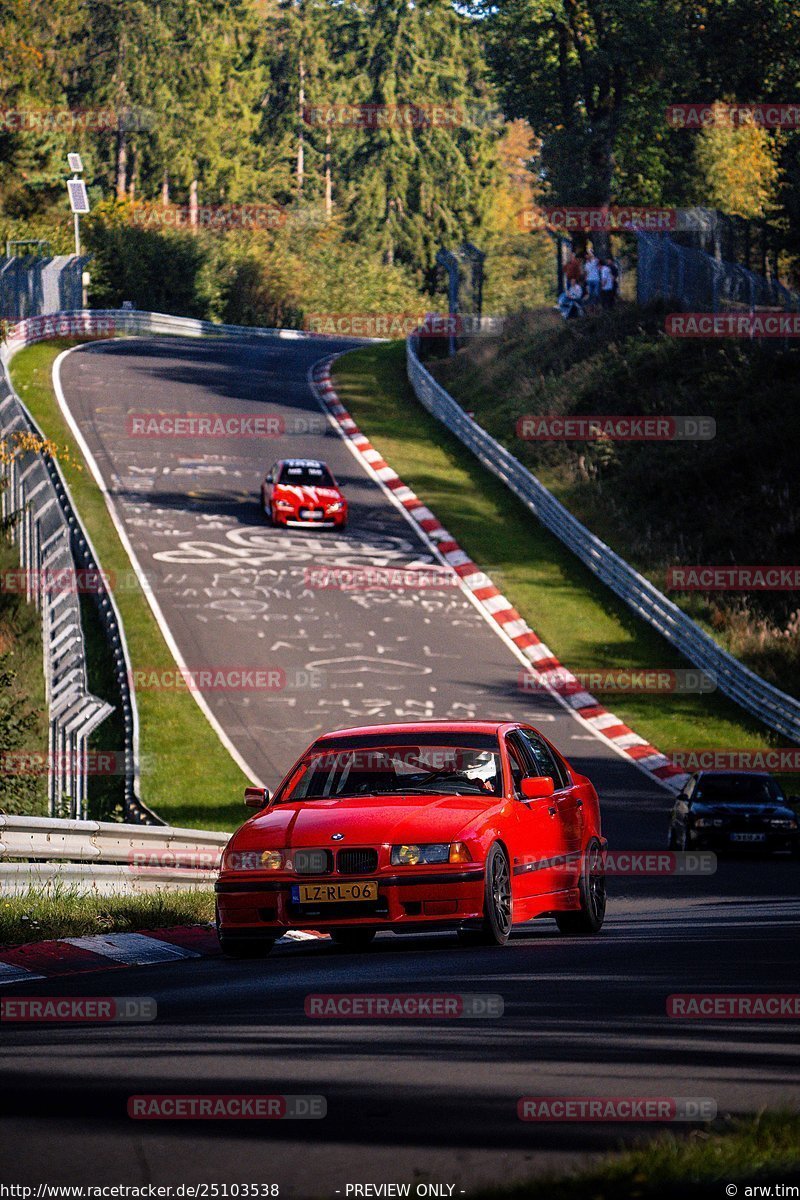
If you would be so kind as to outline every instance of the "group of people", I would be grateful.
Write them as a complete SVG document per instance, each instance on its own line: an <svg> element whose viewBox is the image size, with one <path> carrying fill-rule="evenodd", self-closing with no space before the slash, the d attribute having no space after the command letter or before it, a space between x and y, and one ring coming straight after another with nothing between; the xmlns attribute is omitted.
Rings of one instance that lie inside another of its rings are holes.
<svg viewBox="0 0 800 1200"><path fill-rule="evenodd" d="M566 320L583 316L586 312L613 308L618 294L620 271L618 263L612 258L598 258L591 248L583 254L573 252L564 268L564 290L558 298L558 307Z"/></svg>

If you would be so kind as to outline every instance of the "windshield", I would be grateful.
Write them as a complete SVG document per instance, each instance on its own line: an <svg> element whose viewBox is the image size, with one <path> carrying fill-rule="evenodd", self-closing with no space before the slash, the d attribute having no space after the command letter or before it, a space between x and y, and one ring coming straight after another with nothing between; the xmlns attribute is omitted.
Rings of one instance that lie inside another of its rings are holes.
<svg viewBox="0 0 800 1200"><path fill-rule="evenodd" d="M288 463L283 466L278 483L305 486L320 486L331 487L335 486L334 481L327 467L323 464L292 464Z"/></svg>
<svg viewBox="0 0 800 1200"><path fill-rule="evenodd" d="M784 795L778 784L772 779L742 776L709 778L700 781L693 797L694 801L709 804L725 804L738 803L757 804L761 803L778 804L784 803Z"/></svg>
<svg viewBox="0 0 800 1200"><path fill-rule="evenodd" d="M379 745L368 747L330 747L310 752L300 765L280 802L352 796L381 796L397 794L438 794L495 796L501 794L502 786L499 750L479 746L457 745L442 743L421 745Z"/></svg>

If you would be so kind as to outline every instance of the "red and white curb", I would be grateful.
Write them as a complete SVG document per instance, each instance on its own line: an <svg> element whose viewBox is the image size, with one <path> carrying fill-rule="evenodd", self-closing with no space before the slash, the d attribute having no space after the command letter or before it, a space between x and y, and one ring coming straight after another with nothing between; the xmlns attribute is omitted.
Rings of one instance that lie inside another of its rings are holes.
<svg viewBox="0 0 800 1200"><path fill-rule="evenodd" d="M360 429L340 400L331 381L332 356L316 364L310 376L316 394L367 471L405 511L417 526L422 536L439 558L457 574L464 589L479 606L505 640L511 642L541 686L591 730L593 734L665 787L677 792L687 776L685 771L671 763L668 758L597 701L541 640L484 571L472 560L419 497L402 480Z"/></svg>
<svg viewBox="0 0 800 1200"><path fill-rule="evenodd" d="M199 925L167 928L133 933L113 933L32 943L16 947L0 948L0 986L45 979L56 976L136 966L144 966L220 955L221 951L215 930L211 926ZM287 932L276 944L319 939L327 935L314 931L292 931Z"/></svg>

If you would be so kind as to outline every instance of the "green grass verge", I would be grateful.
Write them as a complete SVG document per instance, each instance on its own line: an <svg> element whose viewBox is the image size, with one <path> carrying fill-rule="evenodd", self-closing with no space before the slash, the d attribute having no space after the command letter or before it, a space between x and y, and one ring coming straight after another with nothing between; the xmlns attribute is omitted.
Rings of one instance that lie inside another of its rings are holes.
<svg viewBox="0 0 800 1200"><path fill-rule="evenodd" d="M0 902L0 946L11 946L30 942L115 932L126 932L192 924L206 924L214 920L214 897L212 891L164 891L136 896L122 895L103 896L82 894L73 888L56 886L48 889L32 888L24 893L3 898Z"/></svg>
<svg viewBox="0 0 800 1200"><path fill-rule="evenodd" d="M608 590L487 470L419 404L405 376L405 345L392 342L352 352L335 362L334 383L345 407L399 475L412 487L476 562L487 571L536 632L571 671L687 667L675 651ZM605 694L600 698L636 731L665 753L688 749L758 749L783 743L719 694ZM797 781L784 779L791 791Z"/></svg>
<svg viewBox="0 0 800 1200"><path fill-rule="evenodd" d="M740 1198L747 1195L745 1188L750 1184L790 1181L800 1167L800 1118L794 1113L766 1113L759 1116L732 1121L726 1129L694 1132L685 1137L664 1134L630 1151L605 1157L592 1167L571 1176L541 1178L509 1187L474 1192L474 1200L512 1200L650 1200L672 1200L677 1196L684 1198L725 1196L725 1185L736 1184Z"/></svg>
<svg viewBox="0 0 800 1200"><path fill-rule="evenodd" d="M0 752L33 754L45 761L48 750L48 725L43 670L42 626L38 611L25 597L10 589L0 588ZM6 814L47 815L47 775L39 773L20 774L0 769L0 811ZM19 570L18 549L5 534L0 533L0 573Z"/></svg>
<svg viewBox="0 0 800 1200"><path fill-rule="evenodd" d="M248 781L232 760L190 694L153 690L138 693L142 766L141 798L170 824L228 830L236 827L242 820L241 790ZM76 505L97 552L102 569L112 577L130 578L130 562L120 541L102 496L87 467L79 468L83 459L57 404L52 385L52 364L60 352L75 342L51 341L26 348L15 357L10 368L15 388L45 435L70 451L61 466ZM144 594L140 587L121 588L116 595L134 670L138 667L158 670L174 667L174 662ZM102 660L102 648L94 656Z"/></svg>

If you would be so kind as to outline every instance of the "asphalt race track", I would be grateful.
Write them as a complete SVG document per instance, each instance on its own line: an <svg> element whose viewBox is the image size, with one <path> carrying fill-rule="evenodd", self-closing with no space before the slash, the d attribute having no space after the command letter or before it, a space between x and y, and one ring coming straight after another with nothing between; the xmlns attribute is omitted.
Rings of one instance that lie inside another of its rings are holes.
<svg viewBox="0 0 800 1200"><path fill-rule="evenodd" d="M380 936L367 953L350 954L322 941L280 945L265 962L190 961L4 987L3 994L153 996L160 1010L153 1025L4 1028L0 1054L4 1154L21 1183L275 1182L283 1195L333 1197L349 1183L428 1181L456 1185L455 1195L566 1163L652 1131L650 1124L525 1123L516 1116L520 1096L709 1097L723 1114L798 1103L800 1084L796 1023L776 1020L686 1021L665 1015L670 993L797 992L798 864L785 860L724 860L711 877L611 878L607 924L598 939L565 939L548 920L518 932L504 949L461 949L450 935ZM518 689L519 662L460 591L352 593L306 587L307 566L427 562L426 548L324 420L305 380L311 364L329 350L316 341L233 342L166 339L109 343L72 353L62 367L64 390L184 660L191 667L280 667L295 684L277 692L207 693L212 713L252 772L270 786L317 731L337 726L431 716L521 717L538 725L599 788L611 848L663 849L670 796L588 732L551 700ZM351 522L344 534L271 531L259 514L258 485L271 460L289 455L326 458L351 500ZM133 1121L125 1111L132 1093L241 1093L325 1095L328 1115L323 1120L215 1122ZM505 1013L500 1019L322 1020L305 1016L305 996L324 992L464 992L502 995ZM132 413L277 413L291 432L273 440L129 439L125 422Z"/></svg>

